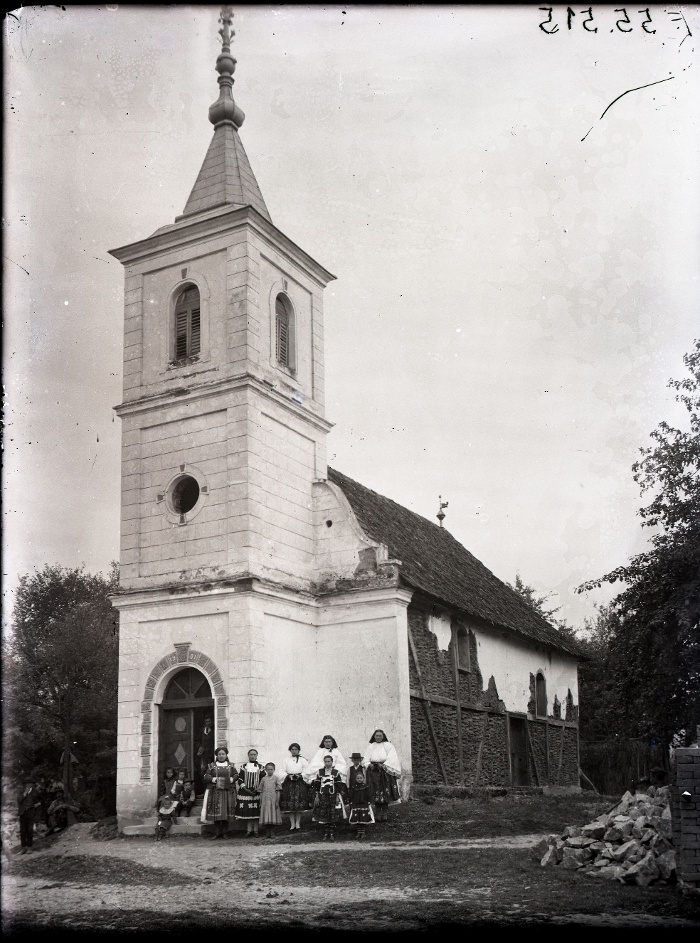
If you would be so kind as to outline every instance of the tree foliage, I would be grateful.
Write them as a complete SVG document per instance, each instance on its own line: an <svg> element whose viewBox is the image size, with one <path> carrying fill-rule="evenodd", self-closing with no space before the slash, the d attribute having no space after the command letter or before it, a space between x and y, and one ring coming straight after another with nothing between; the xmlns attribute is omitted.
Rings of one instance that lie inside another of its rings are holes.
<svg viewBox="0 0 700 943"><path fill-rule="evenodd" d="M608 722L617 724L624 735L657 738L667 743L683 729L689 739L700 719L700 341L696 341L693 350L683 358L691 377L669 381L669 386L676 390L676 398L689 412L689 428L683 431L663 422L650 434L654 444L640 450L642 457L631 469L642 493L651 495L651 502L639 510L643 526L652 530L648 549L603 577L581 585L579 592L601 586L603 582L628 584L604 611L604 618L597 627L596 641L600 650L600 670L605 676Z"/></svg>
<svg viewBox="0 0 700 943"><path fill-rule="evenodd" d="M574 628L565 620L556 616L561 607L548 607L548 600L552 594L538 595L534 588L523 581L520 575L516 573L514 584L506 584L512 589L519 594L528 605L570 640L575 640L580 646L581 640L577 636Z"/></svg>
<svg viewBox="0 0 700 943"><path fill-rule="evenodd" d="M83 779L95 781L114 775L116 740L118 645L116 614L107 598L118 586L118 571L114 564L108 577L90 574L81 569L66 569L59 566L46 566L42 571L21 577L14 606L12 632L5 645L5 747L15 774L39 768L55 770L61 762L65 790L71 793L73 769L72 755L78 760Z"/></svg>

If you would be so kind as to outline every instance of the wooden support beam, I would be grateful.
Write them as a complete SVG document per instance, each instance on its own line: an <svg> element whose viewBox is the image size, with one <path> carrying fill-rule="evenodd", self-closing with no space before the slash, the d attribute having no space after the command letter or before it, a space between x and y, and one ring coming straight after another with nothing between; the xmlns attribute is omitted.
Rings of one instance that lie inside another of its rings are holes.
<svg viewBox="0 0 700 943"><path fill-rule="evenodd" d="M421 700L425 699L436 704L441 704L453 707L457 705L457 701L453 698L446 697L442 695L426 694L412 687L409 692L411 697ZM492 715L506 717L506 712L469 704L467 705L461 703L461 710L484 714L487 713Z"/></svg>
<svg viewBox="0 0 700 943"><path fill-rule="evenodd" d="M561 732L560 745L558 762L557 777L557 784L560 784L560 780L563 761L563 755L565 732L566 728L562 725Z"/></svg>
<svg viewBox="0 0 700 943"><path fill-rule="evenodd" d="M535 769L536 784L539 788L541 784L537 760L530 732L530 722L526 719L525 726L528 742L533 761L534 771Z"/></svg>
<svg viewBox="0 0 700 943"><path fill-rule="evenodd" d="M583 772L579 766L579 776L585 780L590 786L597 795L599 795L599 793L595 786L587 776Z"/></svg>
<svg viewBox="0 0 700 943"><path fill-rule="evenodd" d="M510 785L513 785L513 768L511 752L510 718L508 714L506 714L506 743L508 767L508 781Z"/></svg>
<svg viewBox="0 0 700 943"><path fill-rule="evenodd" d="M484 716L484 723L481 738L479 745L477 759L476 773L474 785L478 786L481 773L483 752L483 748L488 728L489 716L487 712Z"/></svg>
<svg viewBox="0 0 700 943"><path fill-rule="evenodd" d="M427 700L432 703L455 707L456 707L457 703L455 699L442 696L443 695L435 695L431 694L429 695L412 688L410 690L410 696L422 700Z"/></svg>
<svg viewBox="0 0 700 943"><path fill-rule="evenodd" d="M443 760L433 723L430 707L430 700L426 695L423 683L417 654L410 626L407 627L409 645L415 668L420 690L428 727L435 751L440 769L445 785L449 785L448 775Z"/></svg>
<svg viewBox="0 0 700 943"><path fill-rule="evenodd" d="M546 767L546 773L547 783L550 784L551 782L550 756L549 735L549 720L545 719L545 725L546 751L545 755Z"/></svg>
<svg viewBox="0 0 700 943"><path fill-rule="evenodd" d="M453 624L451 627L452 669L456 703L456 727L458 754L458 765L459 781L460 785L465 785L464 768L462 733L462 722L459 683L458 656L459 658L458 643L458 630Z"/></svg>

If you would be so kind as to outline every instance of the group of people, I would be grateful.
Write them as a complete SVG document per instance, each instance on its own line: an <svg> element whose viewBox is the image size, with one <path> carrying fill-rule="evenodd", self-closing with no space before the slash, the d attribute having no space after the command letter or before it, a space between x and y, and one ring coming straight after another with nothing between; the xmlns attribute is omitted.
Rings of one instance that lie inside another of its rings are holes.
<svg viewBox="0 0 700 943"><path fill-rule="evenodd" d="M49 786L43 783L37 782L33 776L27 775L24 780L18 796L18 810L21 850L22 855L32 850L35 826L39 821L44 820L47 836L64 830L69 824L69 813L77 814L80 810L76 804L66 798L64 789L62 784L55 782Z"/></svg>
<svg viewBox="0 0 700 943"><path fill-rule="evenodd" d="M325 735L311 761L303 757L299 743L289 744L289 754L278 773L274 763L260 764L257 750L251 748L246 762L237 767L231 762L226 748L219 747L204 774L205 791L201 815L201 824L215 824L215 838L222 840L227 833L230 819L246 822L246 837L257 836L262 825L267 837L271 837L273 827L282 824L284 814L290 817L290 831L300 830L303 812L312 809L312 820L324 829L323 839L335 841L337 825L345 822L353 828L358 839L364 838L366 826L387 820L388 805L400 799L398 781L401 772L400 763L395 749L381 728L372 733L365 755L352 753L349 766L332 735ZM168 769L163 792L158 801L157 841L167 833L178 814L189 814L194 802L194 783L186 779L183 771L177 777Z"/></svg>

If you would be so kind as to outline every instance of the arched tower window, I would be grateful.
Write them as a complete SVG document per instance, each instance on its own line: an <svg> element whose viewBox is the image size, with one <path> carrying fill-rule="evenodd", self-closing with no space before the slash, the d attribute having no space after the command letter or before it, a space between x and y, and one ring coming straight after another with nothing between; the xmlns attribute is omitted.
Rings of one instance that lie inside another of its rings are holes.
<svg viewBox="0 0 700 943"><path fill-rule="evenodd" d="M284 294L278 294L275 303L275 352L277 363L289 369L294 369L294 319L292 305Z"/></svg>
<svg viewBox="0 0 700 943"><path fill-rule="evenodd" d="M536 676L535 687L536 685L536 716L541 717L547 717L547 705L546 682L542 672L538 672Z"/></svg>
<svg viewBox="0 0 700 943"><path fill-rule="evenodd" d="M190 285L182 290L176 302L174 316L174 341L173 360L180 361L196 356L200 353L201 343L200 294L196 286Z"/></svg>

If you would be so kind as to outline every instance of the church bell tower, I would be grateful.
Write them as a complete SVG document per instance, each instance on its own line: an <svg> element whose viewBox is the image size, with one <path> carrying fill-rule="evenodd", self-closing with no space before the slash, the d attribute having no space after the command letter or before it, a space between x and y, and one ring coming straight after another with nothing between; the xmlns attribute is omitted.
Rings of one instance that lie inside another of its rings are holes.
<svg viewBox="0 0 700 943"><path fill-rule="evenodd" d="M216 63L220 96L208 111L215 132L182 214L149 237L111 252L125 267L124 374L123 400L116 410L122 422L121 587L113 602L120 612L118 808L121 823L139 821L151 810L164 767L180 767L200 776L199 742L205 719L213 717L216 741L242 757L250 745L263 746L269 727L265 643L259 628L270 607L299 604L312 593L314 547L313 486L327 477L325 442L330 426L324 416L323 289L333 276L274 226L238 133L245 117L233 99L232 13L224 6L221 19L222 48Z"/></svg>

